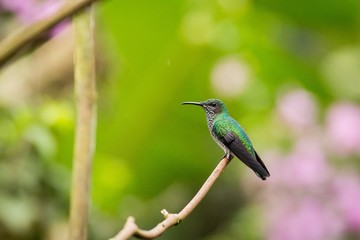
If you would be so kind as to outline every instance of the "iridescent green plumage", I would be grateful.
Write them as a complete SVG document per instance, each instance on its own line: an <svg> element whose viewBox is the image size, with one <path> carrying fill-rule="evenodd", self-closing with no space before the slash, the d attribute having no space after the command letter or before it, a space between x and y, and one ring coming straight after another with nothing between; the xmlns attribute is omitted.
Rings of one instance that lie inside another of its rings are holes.
<svg viewBox="0 0 360 240"><path fill-rule="evenodd" d="M230 131L234 132L236 136L238 136L241 142L250 153L255 157L255 152L251 142L244 130L232 117L228 116L229 117L223 117L217 120L215 120L212 131L216 134L217 137L222 138Z"/></svg>
<svg viewBox="0 0 360 240"><path fill-rule="evenodd" d="M270 175L266 167L256 152L249 138L243 128L229 114L224 103L217 99L210 99L203 102L185 102L182 104L189 104L201 106L205 110L208 127L211 135L220 147L224 150L227 157L230 158L232 154L234 155L242 161L249 167L263 180L270 176Z"/></svg>

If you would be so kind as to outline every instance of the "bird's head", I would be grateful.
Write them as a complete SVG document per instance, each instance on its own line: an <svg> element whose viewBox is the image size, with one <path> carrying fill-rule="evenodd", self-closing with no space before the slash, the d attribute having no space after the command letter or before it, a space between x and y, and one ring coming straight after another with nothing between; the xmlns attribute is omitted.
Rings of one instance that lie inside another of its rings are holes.
<svg viewBox="0 0 360 240"><path fill-rule="evenodd" d="M208 99L208 100L201 102L183 102L182 105L194 105L201 106L205 111L207 115L212 116L223 113L227 113L227 110L225 105L221 100L215 99Z"/></svg>

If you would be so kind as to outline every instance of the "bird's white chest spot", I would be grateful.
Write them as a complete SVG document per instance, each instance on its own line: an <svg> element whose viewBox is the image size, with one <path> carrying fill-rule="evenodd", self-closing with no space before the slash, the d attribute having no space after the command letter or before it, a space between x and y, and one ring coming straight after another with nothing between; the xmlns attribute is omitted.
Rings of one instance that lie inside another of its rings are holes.
<svg viewBox="0 0 360 240"><path fill-rule="evenodd" d="M206 112L206 115L207 125L210 133L215 142L223 149L225 153L229 152L228 148L219 140L215 134L212 129L213 129L214 124L215 120L215 116L214 113L209 111L210 112Z"/></svg>

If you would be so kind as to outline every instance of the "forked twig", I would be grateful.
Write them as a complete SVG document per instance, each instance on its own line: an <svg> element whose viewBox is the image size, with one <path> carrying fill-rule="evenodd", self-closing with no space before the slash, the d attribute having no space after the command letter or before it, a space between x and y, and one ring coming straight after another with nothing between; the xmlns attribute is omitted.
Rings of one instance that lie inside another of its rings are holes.
<svg viewBox="0 0 360 240"><path fill-rule="evenodd" d="M166 209L160 210L165 219L152 229L150 230L143 230L139 228L135 222L135 217L129 216L123 228L119 231L117 235L109 240L124 240L128 239L132 236L142 239L152 239L156 238L160 236L170 227L178 224L188 216L202 200L206 195L212 186L219 177L231 160L227 158L223 158L219 163L205 182L197 193L189 203L178 213L169 213Z"/></svg>

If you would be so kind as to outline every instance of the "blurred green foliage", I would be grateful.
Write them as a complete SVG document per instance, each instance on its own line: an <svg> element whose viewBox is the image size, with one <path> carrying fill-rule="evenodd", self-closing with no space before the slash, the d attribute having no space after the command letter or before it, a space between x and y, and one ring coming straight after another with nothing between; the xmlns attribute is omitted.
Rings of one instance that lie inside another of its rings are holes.
<svg viewBox="0 0 360 240"><path fill-rule="evenodd" d="M171 212L177 212L189 201L215 166L223 153L210 138L205 122L204 114L200 109L180 106L181 101L200 101L209 98L220 98L226 102L230 112L246 129L259 153L275 148L290 149L293 139L276 116L277 98L292 88L303 88L314 95L320 107L320 115L334 101L345 100L360 104L359 80L360 76L360 2L356 0L335 1L237 0L199 0L117 1L111 0L98 3L97 36L99 58L103 58L98 79L98 112L97 143L93 167L90 227L90 239L106 239L115 234L122 226L127 216L134 215L140 227L151 228L161 220L160 210L164 208ZM0 239L49 239L53 232L60 231L56 227L67 219L75 112L72 102L72 89L69 81L63 80L64 89L61 95L54 93L60 84L54 84L25 103L17 106L2 105L0 113ZM265 230L261 225L262 211L251 203L259 200L257 195L248 195L246 174L250 171L235 160L193 214L181 224L165 233L162 239L263 239ZM214 87L213 70L229 58L245 63L248 74L243 89L235 95L228 95Z"/></svg>

